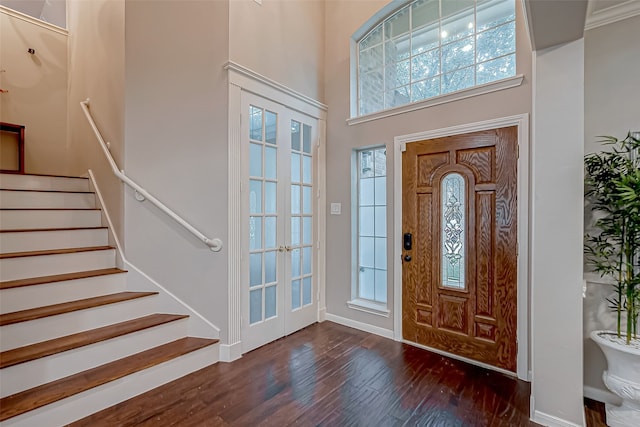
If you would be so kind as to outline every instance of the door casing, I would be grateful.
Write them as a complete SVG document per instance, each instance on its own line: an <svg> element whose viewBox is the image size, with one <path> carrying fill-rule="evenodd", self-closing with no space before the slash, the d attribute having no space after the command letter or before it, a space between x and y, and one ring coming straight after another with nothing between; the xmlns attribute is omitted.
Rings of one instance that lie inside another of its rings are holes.
<svg viewBox="0 0 640 427"><path fill-rule="evenodd" d="M518 201L517 211L518 219L517 304L517 338L518 344L517 367L517 378L530 382L530 337L529 324L531 323L529 301L530 283L529 272L529 134L529 113L501 118L394 137L394 255L393 259L394 271L394 339L439 353L512 376L511 372L486 364L407 341L402 338L402 247L401 243L402 229L402 153L408 143L454 135L517 125L518 135L517 195Z"/></svg>

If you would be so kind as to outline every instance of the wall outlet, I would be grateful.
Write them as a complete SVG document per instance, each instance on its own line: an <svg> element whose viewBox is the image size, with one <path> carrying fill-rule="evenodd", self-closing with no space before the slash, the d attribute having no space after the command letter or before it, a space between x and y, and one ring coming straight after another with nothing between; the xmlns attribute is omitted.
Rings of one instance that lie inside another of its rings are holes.
<svg viewBox="0 0 640 427"><path fill-rule="evenodd" d="M341 213L341 203L331 203L330 207L331 205L330 211L331 215L340 215Z"/></svg>

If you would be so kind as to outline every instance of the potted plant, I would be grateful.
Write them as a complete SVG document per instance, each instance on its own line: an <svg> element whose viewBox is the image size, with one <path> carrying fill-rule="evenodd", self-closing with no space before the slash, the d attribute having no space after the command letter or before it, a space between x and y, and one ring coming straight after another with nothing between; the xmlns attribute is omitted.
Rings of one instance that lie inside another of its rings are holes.
<svg viewBox="0 0 640 427"><path fill-rule="evenodd" d="M614 285L614 292L607 300L616 317L617 331L593 331L590 336L601 348L607 360L608 370L602 375L605 385L624 400L621 406L606 405L607 420L608 426L640 426L640 340L637 335L638 319L640 311L640 142L638 133L629 133L625 139L620 140L614 137L604 137L603 142L611 149L598 153L589 154L585 158L585 171L586 197L597 219L594 225L595 233L587 234L585 241L585 250L587 261L598 274L609 279Z"/></svg>

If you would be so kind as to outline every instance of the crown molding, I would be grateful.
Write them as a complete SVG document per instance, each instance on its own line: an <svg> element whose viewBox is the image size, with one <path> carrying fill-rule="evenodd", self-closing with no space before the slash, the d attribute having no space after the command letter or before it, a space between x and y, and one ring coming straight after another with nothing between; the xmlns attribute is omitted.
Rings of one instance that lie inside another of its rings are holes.
<svg viewBox="0 0 640 427"><path fill-rule="evenodd" d="M640 14L640 1L634 0L630 0L621 4L617 4L594 12L592 12L594 5L594 0L589 3L585 28L585 30L589 30L635 16Z"/></svg>

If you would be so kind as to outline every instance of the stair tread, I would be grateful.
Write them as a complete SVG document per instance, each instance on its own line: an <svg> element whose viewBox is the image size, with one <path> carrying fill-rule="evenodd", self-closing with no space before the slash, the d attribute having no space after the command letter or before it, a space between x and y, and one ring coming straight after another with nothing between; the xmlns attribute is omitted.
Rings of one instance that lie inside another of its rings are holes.
<svg viewBox="0 0 640 427"><path fill-rule="evenodd" d="M27 173L23 173L18 175L27 177L30 176L43 177L62 178L81 179L86 180L90 179L88 177L74 176L65 175L45 174ZM4 174L4 172L0 174L0 175ZM10 174L13 175L15 174Z"/></svg>
<svg viewBox="0 0 640 427"><path fill-rule="evenodd" d="M97 211L101 210L100 208L78 207L57 207L59 208L51 207L18 207L14 208L0 208L0 211L17 211L21 210L26 211L65 211L69 210L74 211L87 211L85 210Z"/></svg>
<svg viewBox="0 0 640 427"><path fill-rule="evenodd" d="M70 350L96 343L170 322L189 317L188 315L164 314L153 314L147 316L107 326L57 338L22 347L5 351L0 353L0 369Z"/></svg>
<svg viewBox="0 0 640 427"><path fill-rule="evenodd" d="M32 232L55 231L67 231L88 230L92 230L109 229L105 226L96 226L94 227L70 227L48 228L39 228L17 229L4 229L0 230L0 233L13 233L17 232L21 233L26 232Z"/></svg>
<svg viewBox="0 0 640 427"><path fill-rule="evenodd" d="M124 377L216 343L220 340L214 339L186 337L169 343L85 371L5 397L0 400L0 422L4 420L107 383Z"/></svg>
<svg viewBox="0 0 640 427"><path fill-rule="evenodd" d="M73 190L62 190L40 189L28 189L0 188L0 191L24 192L35 193L33 192L48 193L59 193L82 194L95 194L95 192L86 190L85 191Z"/></svg>
<svg viewBox="0 0 640 427"><path fill-rule="evenodd" d="M106 268L108 269L103 269L84 271L37 277L13 280L0 282L0 290L26 286L38 285L56 282L94 277L115 274L126 273L126 270L122 270L117 268Z"/></svg>
<svg viewBox="0 0 640 427"><path fill-rule="evenodd" d="M158 294L157 292L121 292L101 296L88 298L35 308L8 313L0 315L0 326L8 325L71 312L121 302Z"/></svg>
<svg viewBox="0 0 640 427"><path fill-rule="evenodd" d="M47 255L53 255L73 253L96 251L115 249L114 247L110 246L92 246L90 247L84 247L61 249L44 250L38 251L16 252L10 253L0 254L0 259L13 258Z"/></svg>

